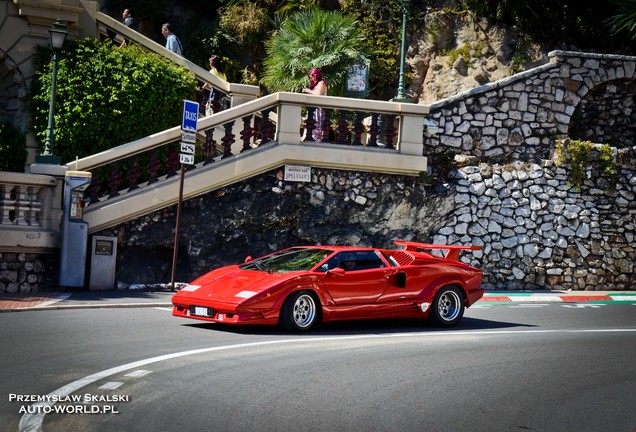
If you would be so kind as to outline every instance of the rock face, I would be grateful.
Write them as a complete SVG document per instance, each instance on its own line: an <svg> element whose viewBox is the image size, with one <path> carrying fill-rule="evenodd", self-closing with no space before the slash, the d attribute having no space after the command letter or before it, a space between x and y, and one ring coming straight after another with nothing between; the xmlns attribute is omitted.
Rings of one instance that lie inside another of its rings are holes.
<svg viewBox="0 0 636 432"><path fill-rule="evenodd" d="M467 15L456 15L447 13L442 10L437 10L429 13L425 18L425 26L415 33L405 60L413 73L410 84L411 95L420 103L432 103L484 84L502 79L522 70L528 69L547 62L547 51L536 45L523 39L515 29L491 25L486 19L476 19Z"/></svg>

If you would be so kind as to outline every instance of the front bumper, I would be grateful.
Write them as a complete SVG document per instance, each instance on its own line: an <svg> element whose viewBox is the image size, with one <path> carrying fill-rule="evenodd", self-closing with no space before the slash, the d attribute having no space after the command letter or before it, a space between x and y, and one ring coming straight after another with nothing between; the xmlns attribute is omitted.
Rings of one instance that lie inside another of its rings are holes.
<svg viewBox="0 0 636 432"><path fill-rule="evenodd" d="M210 322L240 325L245 324L277 325L278 320L278 316L267 316L261 312L251 312L247 311L243 312L218 310L207 306L206 309L213 309L212 312L206 315L198 315L194 313L192 306L180 305L175 305L173 309L172 315L178 317L193 319Z"/></svg>

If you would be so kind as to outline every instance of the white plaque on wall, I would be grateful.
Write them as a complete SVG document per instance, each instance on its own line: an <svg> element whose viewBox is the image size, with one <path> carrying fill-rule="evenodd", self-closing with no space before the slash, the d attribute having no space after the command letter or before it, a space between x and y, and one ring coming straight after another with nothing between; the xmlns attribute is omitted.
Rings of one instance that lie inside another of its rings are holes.
<svg viewBox="0 0 636 432"><path fill-rule="evenodd" d="M303 166L289 165L285 165L284 179L285 181L306 182L311 182L311 167Z"/></svg>

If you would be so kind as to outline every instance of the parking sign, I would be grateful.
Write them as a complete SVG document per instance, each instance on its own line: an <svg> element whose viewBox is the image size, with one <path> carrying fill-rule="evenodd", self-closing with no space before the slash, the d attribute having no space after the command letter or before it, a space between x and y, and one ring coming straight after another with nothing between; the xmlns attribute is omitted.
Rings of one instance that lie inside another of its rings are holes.
<svg viewBox="0 0 636 432"><path fill-rule="evenodd" d="M181 129L184 131L197 132L197 125L199 108L199 104L196 102L187 100L183 100L183 110L182 125Z"/></svg>

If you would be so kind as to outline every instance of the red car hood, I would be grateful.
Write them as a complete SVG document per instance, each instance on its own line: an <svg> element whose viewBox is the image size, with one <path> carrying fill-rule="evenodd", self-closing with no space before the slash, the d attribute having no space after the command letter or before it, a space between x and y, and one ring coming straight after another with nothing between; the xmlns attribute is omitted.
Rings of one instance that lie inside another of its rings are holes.
<svg viewBox="0 0 636 432"><path fill-rule="evenodd" d="M290 273L268 273L264 271L242 270L237 266L229 266L214 270L195 280L175 294L174 298L200 298L209 301L238 304L242 303L276 286L285 281L298 276L298 272Z"/></svg>

